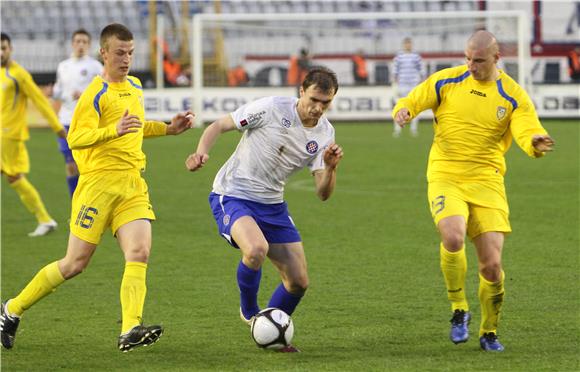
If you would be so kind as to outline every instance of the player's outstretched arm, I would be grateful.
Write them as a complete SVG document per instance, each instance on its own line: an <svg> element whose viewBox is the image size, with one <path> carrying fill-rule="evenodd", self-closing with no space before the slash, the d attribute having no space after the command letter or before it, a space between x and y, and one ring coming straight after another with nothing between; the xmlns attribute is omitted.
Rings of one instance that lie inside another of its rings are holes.
<svg viewBox="0 0 580 372"><path fill-rule="evenodd" d="M195 171L202 167L206 163L209 158L209 152L215 143L217 139L222 133L236 129L235 123L230 115L227 115L215 121L205 129L199 141L196 152L188 156L185 162L186 168L190 171Z"/></svg>
<svg viewBox="0 0 580 372"><path fill-rule="evenodd" d="M182 113L179 113L172 118L171 123L167 127L166 135L176 135L180 134L189 129L193 127L195 114L191 111L187 111Z"/></svg>
<svg viewBox="0 0 580 372"><path fill-rule="evenodd" d="M338 144L332 143L325 151L323 157L325 165L325 169L314 173L317 196L323 201L327 200L331 196L335 186L336 180L336 169L343 156L343 150Z"/></svg>
<svg viewBox="0 0 580 372"><path fill-rule="evenodd" d="M553 151L553 148L555 144L554 140L548 135L534 135L532 138L532 146L534 147L535 151L542 153L549 152Z"/></svg>

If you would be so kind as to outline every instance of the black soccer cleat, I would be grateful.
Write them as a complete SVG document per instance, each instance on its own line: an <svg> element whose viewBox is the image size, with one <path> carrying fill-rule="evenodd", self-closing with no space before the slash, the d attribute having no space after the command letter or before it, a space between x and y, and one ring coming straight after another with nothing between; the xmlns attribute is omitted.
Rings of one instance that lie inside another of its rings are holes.
<svg viewBox="0 0 580 372"><path fill-rule="evenodd" d="M135 348L142 346L148 346L157 342L163 333L163 327L158 325L148 326L138 325L133 328L127 333L119 336L118 343L118 347L120 351L125 352L131 351Z"/></svg>
<svg viewBox="0 0 580 372"><path fill-rule="evenodd" d="M15 335L20 321L20 317L13 317L8 314L6 308L6 301L0 305L0 320L1 342L2 346L7 349L11 349L14 345Z"/></svg>

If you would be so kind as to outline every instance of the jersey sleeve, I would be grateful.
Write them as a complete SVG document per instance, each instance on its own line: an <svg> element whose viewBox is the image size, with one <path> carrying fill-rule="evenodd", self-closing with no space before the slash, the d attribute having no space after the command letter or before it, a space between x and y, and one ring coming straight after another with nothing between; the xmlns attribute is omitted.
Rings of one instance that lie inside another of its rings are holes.
<svg viewBox="0 0 580 372"><path fill-rule="evenodd" d="M91 147L118 137L116 125L110 125L99 129L100 115L96 106L101 110L101 100L96 99L93 90L87 89L81 96L74 112L70 128L68 133L67 140L70 148L74 150Z"/></svg>
<svg viewBox="0 0 580 372"><path fill-rule="evenodd" d="M267 123L270 119L273 107L273 97L266 97L252 102L242 106L230 114L238 130L243 131L249 129L261 127Z"/></svg>
<svg viewBox="0 0 580 372"><path fill-rule="evenodd" d="M167 125L165 122L153 121L145 121L144 124L143 128L143 132L144 138L154 137L161 136L165 136L167 131Z"/></svg>
<svg viewBox="0 0 580 372"><path fill-rule="evenodd" d="M531 157L541 157L545 153L537 152L532 145L532 137L535 135L544 135L548 133L542 126L540 122L533 103L525 91L522 88L518 101L520 104L512 113L510 124L510 132L518 145L523 151Z"/></svg>
<svg viewBox="0 0 580 372"><path fill-rule="evenodd" d="M428 109L435 109L438 104L435 84L437 80L437 74L434 74L413 89L406 97L399 99L392 111L393 120L398 111L403 108L407 108L409 111L412 119L420 113Z"/></svg>
<svg viewBox="0 0 580 372"><path fill-rule="evenodd" d="M34 104L43 116L48 122L52 130L56 133L65 129L60 122L49 101L33 80L31 75L27 72L23 70L23 90L26 96L32 100Z"/></svg>

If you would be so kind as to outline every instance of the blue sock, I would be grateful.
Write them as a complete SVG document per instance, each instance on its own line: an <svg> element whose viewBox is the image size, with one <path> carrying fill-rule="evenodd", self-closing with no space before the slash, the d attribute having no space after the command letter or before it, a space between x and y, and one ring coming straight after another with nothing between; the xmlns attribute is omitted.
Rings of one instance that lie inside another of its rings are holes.
<svg viewBox="0 0 580 372"><path fill-rule="evenodd" d="M241 309L245 318L248 319L258 313L260 309L257 302L257 298L262 272L261 268L257 271L247 267L241 260L237 270L237 280L240 291Z"/></svg>
<svg viewBox="0 0 580 372"><path fill-rule="evenodd" d="M268 307L274 307L282 310L288 314L288 316L292 314L299 303L303 295L299 295L293 294L287 291L282 282L276 289L272 295Z"/></svg>
<svg viewBox="0 0 580 372"><path fill-rule="evenodd" d="M77 175L73 176L67 176L67 181L69 189L70 194L71 196L73 195L78 183L79 176Z"/></svg>

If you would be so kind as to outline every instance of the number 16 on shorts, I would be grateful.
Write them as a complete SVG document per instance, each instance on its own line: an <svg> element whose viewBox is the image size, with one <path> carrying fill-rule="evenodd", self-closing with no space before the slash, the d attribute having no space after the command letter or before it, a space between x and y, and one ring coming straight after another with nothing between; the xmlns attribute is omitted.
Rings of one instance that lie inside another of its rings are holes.
<svg viewBox="0 0 580 372"><path fill-rule="evenodd" d="M95 216L98 215L98 210L95 208L82 205L76 219L75 224L83 228L88 229L93 225Z"/></svg>

